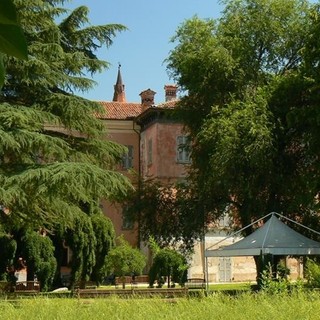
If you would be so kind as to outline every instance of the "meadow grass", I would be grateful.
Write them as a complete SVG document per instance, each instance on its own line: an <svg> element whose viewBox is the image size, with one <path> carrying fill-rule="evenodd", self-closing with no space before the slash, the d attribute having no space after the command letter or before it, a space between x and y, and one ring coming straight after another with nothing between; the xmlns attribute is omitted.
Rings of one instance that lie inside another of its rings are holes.
<svg viewBox="0 0 320 320"><path fill-rule="evenodd" d="M245 291L249 291L251 290L251 286L252 284L247 282L243 282L241 283L227 283L209 284L209 290L218 291L222 291L220 290L226 291L226 290ZM254 282L253 284L255 284Z"/></svg>
<svg viewBox="0 0 320 320"><path fill-rule="evenodd" d="M244 293L232 296L221 293L213 293L207 297L166 299L156 298L132 298L124 299L115 297L90 299L60 298L48 298L42 297L14 300L0 300L0 311L1 319L14 320L23 320L27 319L38 320L83 320L118 319L125 320L146 319L150 320L157 319L199 319L236 320L257 319L262 320L266 319L288 320L292 319L305 320L315 320L320 319L320 293L311 291L291 294L271 295L260 293Z"/></svg>

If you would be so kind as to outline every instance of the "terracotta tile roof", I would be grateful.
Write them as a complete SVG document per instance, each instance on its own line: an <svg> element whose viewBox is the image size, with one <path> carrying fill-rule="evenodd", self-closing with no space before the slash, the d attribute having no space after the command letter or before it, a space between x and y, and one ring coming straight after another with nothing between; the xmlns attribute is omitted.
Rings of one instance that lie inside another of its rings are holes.
<svg viewBox="0 0 320 320"><path fill-rule="evenodd" d="M104 108L106 113L102 115L96 115L101 119L105 119L122 120L129 119L133 118L137 116L142 112L142 108L140 103L134 103L118 102L110 101L112 102L100 101L99 102Z"/></svg>
<svg viewBox="0 0 320 320"><path fill-rule="evenodd" d="M157 103L157 107L162 108L164 108L173 109L178 101L179 100L173 100L165 102L158 104Z"/></svg>
<svg viewBox="0 0 320 320"><path fill-rule="evenodd" d="M106 114L97 114L97 118L108 120L121 120L130 119L134 118L138 116L142 113L142 107L141 103L133 103L109 101L98 101L104 108ZM171 100L173 101L164 102L156 105L154 108L171 109L175 107L177 100Z"/></svg>

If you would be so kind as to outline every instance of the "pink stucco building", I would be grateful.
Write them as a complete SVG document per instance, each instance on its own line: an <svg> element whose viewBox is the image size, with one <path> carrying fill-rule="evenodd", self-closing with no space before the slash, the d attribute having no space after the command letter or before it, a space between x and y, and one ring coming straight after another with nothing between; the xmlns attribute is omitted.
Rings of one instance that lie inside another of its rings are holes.
<svg viewBox="0 0 320 320"><path fill-rule="evenodd" d="M156 103L155 98L156 92L150 89L145 90L140 93L140 102L126 102L125 87L122 80L121 71L119 65L117 80L114 88L113 101L100 101L105 110L105 114L99 118L105 123L107 130L107 139L120 143L128 148L128 153L124 156L122 164L118 169L130 177L134 183L138 176L145 178L154 178L165 182L172 182L178 179L183 179L186 175L186 166L190 161L188 152L184 151L183 147L186 143L187 139L186 135L183 130L183 125L167 117L168 112L174 108L177 97L177 86L173 85L168 85L164 86L165 94L165 101L161 103ZM102 203L104 212L113 222L117 235L123 234L128 241L134 246L138 246L138 226L133 224L126 219L125 210L120 204L110 204L105 201Z"/></svg>

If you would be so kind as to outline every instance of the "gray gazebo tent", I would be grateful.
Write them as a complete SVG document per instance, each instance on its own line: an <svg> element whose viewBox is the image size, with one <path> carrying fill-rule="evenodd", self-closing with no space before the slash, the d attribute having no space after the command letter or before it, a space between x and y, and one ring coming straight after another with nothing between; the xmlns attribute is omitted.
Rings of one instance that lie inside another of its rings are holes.
<svg viewBox="0 0 320 320"><path fill-rule="evenodd" d="M315 241L306 237L295 231L279 220L276 216L282 217L296 223L296 222L285 217L277 213L273 212L264 217L259 220L254 222L255 223L271 215L268 221L264 225L248 236L237 242L228 246L222 247L215 249L209 249L205 250L206 266L208 266L207 261L208 257L225 257L270 255L295 256L320 255L320 242ZM299 225L315 233L320 234L320 233L315 231L300 224ZM241 231L253 224L251 224L231 236L226 238L234 236Z"/></svg>

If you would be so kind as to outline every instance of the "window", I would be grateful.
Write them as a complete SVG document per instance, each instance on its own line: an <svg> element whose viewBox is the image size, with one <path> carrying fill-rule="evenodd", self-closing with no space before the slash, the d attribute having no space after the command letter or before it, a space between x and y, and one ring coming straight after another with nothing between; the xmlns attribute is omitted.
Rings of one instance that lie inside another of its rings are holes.
<svg viewBox="0 0 320 320"><path fill-rule="evenodd" d="M122 229L125 230L132 230L134 226L134 222L132 217L129 213L128 207L124 207L122 210Z"/></svg>
<svg viewBox="0 0 320 320"><path fill-rule="evenodd" d="M191 156L190 147L190 140L188 136L178 136L177 139L177 162L180 163L190 163L191 161L190 154Z"/></svg>
<svg viewBox="0 0 320 320"><path fill-rule="evenodd" d="M147 163L148 165L152 164L152 139L149 139L147 145Z"/></svg>
<svg viewBox="0 0 320 320"><path fill-rule="evenodd" d="M228 213L224 213L219 219L218 222L218 226L221 228L225 228L229 227L231 223L230 221L230 217Z"/></svg>
<svg viewBox="0 0 320 320"><path fill-rule="evenodd" d="M129 169L133 167L133 146L131 145L127 145L128 152L123 156L122 163L122 167L125 169Z"/></svg>
<svg viewBox="0 0 320 320"><path fill-rule="evenodd" d="M227 205L224 210L222 214L217 222L218 223L218 227L223 228L227 228L231 226L232 212L231 205Z"/></svg>

